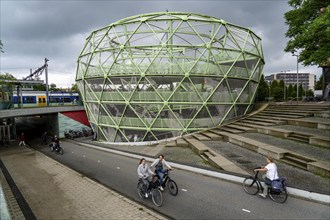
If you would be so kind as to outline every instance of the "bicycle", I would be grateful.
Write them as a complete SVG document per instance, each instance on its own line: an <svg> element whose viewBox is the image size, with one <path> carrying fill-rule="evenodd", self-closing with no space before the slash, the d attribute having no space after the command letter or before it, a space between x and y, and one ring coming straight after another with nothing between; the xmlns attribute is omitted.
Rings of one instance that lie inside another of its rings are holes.
<svg viewBox="0 0 330 220"><path fill-rule="evenodd" d="M162 187L165 188L167 187L168 188L171 195L176 196L178 193L178 187L176 183L172 178L171 180L170 174L169 176L170 170L168 169L166 169L166 173L165 171L163 178L163 182ZM159 180L159 175L158 178Z"/></svg>
<svg viewBox="0 0 330 220"><path fill-rule="evenodd" d="M159 185L158 178L157 176L153 176L153 180L148 184L150 184L150 188L151 189L147 190L146 187L141 178L139 178L137 186L137 190L138 194L142 199L146 199L147 197L145 196L146 192L148 196L151 195L152 200L155 205L159 207L163 204L163 197L162 193L158 188Z"/></svg>
<svg viewBox="0 0 330 220"><path fill-rule="evenodd" d="M258 176L259 172L258 170L253 178L253 176L250 176L244 179L243 184L244 191L248 193L248 194L255 195L261 190L261 192L263 191L263 187L261 183L261 181ZM288 195L285 183L285 178L283 177L281 177L282 181L282 190L276 190L271 188L273 187L269 186L268 189L268 194L270 198L274 201L279 203L283 203L286 202ZM258 167L254 169L259 169L262 167Z"/></svg>
<svg viewBox="0 0 330 220"><path fill-rule="evenodd" d="M59 145L61 144L51 143L49 146L51 151L53 152L54 151L58 154L59 154L63 155L64 153L64 149Z"/></svg>

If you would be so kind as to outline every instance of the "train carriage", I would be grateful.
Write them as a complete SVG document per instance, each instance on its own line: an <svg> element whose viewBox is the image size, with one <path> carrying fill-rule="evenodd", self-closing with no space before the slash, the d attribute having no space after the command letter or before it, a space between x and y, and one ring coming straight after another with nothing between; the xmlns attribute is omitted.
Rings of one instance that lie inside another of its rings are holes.
<svg viewBox="0 0 330 220"><path fill-rule="evenodd" d="M75 105L80 99L79 93L75 92L61 92L55 91L57 92L49 92L49 106L56 106L71 105ZM43 107L47 106L47 104L46 91L24 91L23 90L21 99L22 101L23 107L29 108L30 107ZM18 109L18 97L16 91L13 95L13 99L14 107Z"/></svg>

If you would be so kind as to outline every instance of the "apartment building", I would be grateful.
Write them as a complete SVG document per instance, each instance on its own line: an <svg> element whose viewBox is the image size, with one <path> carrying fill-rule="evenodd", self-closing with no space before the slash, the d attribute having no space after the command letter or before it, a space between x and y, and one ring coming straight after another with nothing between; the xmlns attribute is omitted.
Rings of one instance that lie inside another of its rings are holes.
<svg viewBox="0 0 330 220"><path fill-rule="evenodd" d="M270 84L274 80L280 81L283 80L287 86L292 85L296 85L298 80L298 85L302 85L302 86L305 90L309 90L309 89L314 91L314 88L316 80L316 76L315 74L307 73L298 73L298 79L297 77L297 73L291 73L282 72L278 73L272 74L268 76L265 76L265 81L268 81Z"/></svg>

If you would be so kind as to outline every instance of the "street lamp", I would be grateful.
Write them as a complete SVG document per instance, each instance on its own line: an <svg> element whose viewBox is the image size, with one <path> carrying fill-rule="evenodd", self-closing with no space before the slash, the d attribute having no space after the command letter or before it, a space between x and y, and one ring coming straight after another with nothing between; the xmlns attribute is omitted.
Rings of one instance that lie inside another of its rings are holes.
<svg viewBox="0 0 330 220"><path fill-rule="evenodd" d="M298 84L299 83L298 74L299 72L298 67L298 63L299 55L294 54L294 52L292 52L292 56L296 56L297 58L297 104L298 102L298 97L299 93L298 95L299 91Z"/></svg>
<svg viewBox="0 0 330 220"><path fill-rule="evenodd" d="M289 72L291 70L284 70L279 72L283 72L284 74L283 78L284 86L284 99L283 99L285 102L286 90L286 72Z"/></svg>

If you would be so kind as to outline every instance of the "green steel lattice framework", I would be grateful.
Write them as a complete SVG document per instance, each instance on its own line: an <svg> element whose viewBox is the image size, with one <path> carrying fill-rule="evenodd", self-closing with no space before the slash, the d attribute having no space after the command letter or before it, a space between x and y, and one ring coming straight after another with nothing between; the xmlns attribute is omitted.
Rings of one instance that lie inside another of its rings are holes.
<svg viewBox="0 0 330 220"><path fill-rule="evenodd" d="M264 64L261 39L250 30L213 17L189 13L164 12L139 15L120 20L90 34L78 59L76 81L83 98L85 107L90 123L97 132L99 140L109 142L152 142L175 137L217 126L232 118L241 116L250 111L254 104L254 100Z"/></svg>

